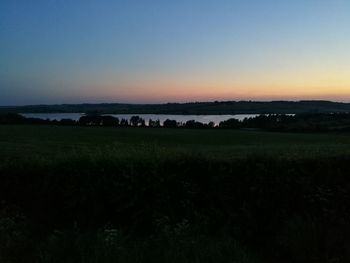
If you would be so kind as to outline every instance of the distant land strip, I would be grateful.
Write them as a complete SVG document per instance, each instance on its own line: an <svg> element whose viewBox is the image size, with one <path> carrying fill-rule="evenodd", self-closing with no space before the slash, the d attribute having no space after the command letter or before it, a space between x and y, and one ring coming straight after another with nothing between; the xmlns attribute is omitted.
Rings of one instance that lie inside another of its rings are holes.
<svg viewBox="0 0 350 263"><path fill-rule="evenodd" d="M350 112L350 103L314 100L305 100L301 101L225 101L203 102L175 103L153 104L127 104L123 103L77 104L36 105L18 106L0 106L0 113L8 112L17 113L82 113L105 114L168 114L191 115L210 115L233 114L278 114L301 113L323 113Z"/></svg>

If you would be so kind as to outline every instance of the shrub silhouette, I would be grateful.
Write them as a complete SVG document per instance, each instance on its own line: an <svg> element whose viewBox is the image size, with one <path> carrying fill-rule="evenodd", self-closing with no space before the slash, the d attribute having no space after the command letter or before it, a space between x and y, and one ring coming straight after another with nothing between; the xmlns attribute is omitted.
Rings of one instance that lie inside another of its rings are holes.
<svg viewBox="0 0 350 263"><path fill-rule="evenodd" d="M229 119L225 121L220 122L219 125L220 128L231 128L235 129L243 127L242 126L242 124L239 120L232 118L230 119Z"/></svg>
<svg viewBox="0 0 350 263"><path fill-rule="evenodd" d="M178 124L176 120L174 120L166 119L163 124L164 127L169 128L174 128L178 127Z"/></svg>
<svg viewBox="0 0 350 263"><path fill-rule="evenodd" d="M136 126L134 127L140 126L144 127L145 126L145 122L144 119L143 119L138 116L132 116L130 119L130 125L132 126Z"/></svg>

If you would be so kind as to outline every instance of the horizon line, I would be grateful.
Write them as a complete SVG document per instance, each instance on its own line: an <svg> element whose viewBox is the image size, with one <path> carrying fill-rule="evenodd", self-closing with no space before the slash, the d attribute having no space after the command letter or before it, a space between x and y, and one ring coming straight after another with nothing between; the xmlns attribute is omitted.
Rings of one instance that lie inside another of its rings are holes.
<svg viewBox="0 0 350 263"><path fill-rule="evenodd" d="M201 101L197 101L175 102L157 102L151 103L143 102L145 103L135 102L92 102L70 103L58 103L46 104L42 103L36 104L9 105L0 105L0 108L13 108L22 107L45 106L51 106L72 105L103 105L101 104L110 105L114 104L125 105L155 105L178 104L182 104L205 103L219 103L238 102L261 103L284 102L295 102L293 103L302 102L327 102L334 103L349 104L350 102L330 100L313 99L295 100L252 100L246 99L248 100L223 100Z"/></svg>

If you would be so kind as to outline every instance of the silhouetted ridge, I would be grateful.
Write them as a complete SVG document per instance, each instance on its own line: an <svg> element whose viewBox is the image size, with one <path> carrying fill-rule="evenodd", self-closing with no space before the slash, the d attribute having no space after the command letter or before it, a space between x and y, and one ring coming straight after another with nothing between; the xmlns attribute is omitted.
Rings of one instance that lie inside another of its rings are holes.
<svg viewBox="0 0 350 263"><path fill-rule="evenodd" d="M83 104L40 105L19 106L7 107L1 107L0 112L29 113L83 113L106 114L172 114L191 115L196 114L200 115L221 114L278 114L301 113L323 113L346 112L350 112L350 103L346 103L315 100L305 100L301 101L271 101L267 102L255 101L225 101L203 102L176 103L154 104L131 104L119 103Z"/></svg>

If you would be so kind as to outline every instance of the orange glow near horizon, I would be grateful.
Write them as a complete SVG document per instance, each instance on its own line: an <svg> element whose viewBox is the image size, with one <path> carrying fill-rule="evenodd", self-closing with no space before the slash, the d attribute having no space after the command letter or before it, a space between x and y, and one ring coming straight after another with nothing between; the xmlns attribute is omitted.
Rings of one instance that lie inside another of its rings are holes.
<svg viewBox="0 0 350 263"><path fill-rule="evenodd" d="M134 102L176 102L193 101L234 100L320 100L350 101L350 96L348 88L343 87L339 88L330 88L326 87L316 88L308 88L308 89L296 87L297 88L290 87L280 88L274 87L270 88L264 87L254 87L244 88L245 92L239 91L240 89L234 87L212 86L203 87L183 86L173 86L167 85L167 91L166 93L162 87L152 86L147 88L147 93L140 92L140 90L135 86L123 86L123 92L118 91L116 94L113 88L103 89L103 92L90 92L89 94L91 98L104 98L116 101L120 100ZM100 88L95 90L101 90Z"/></svg>
<svg viewBox="0 0 350 263"><path fill-rule="evenodd" d="M299 79L294 78L285 80L281 77L264 76L249 80L242 78L241 81L237 80L193 79L181 80L172 79L168 81L165 79L152 80L140 79L133 81L128 80L115 84L112 82L96 83L92 85L86 85L84 88L87 92L90 98L95 98L136 102L173 102L196 101L231 100L313 100L321 100L350 101L350 79L338 77L330 74L326 74L319 78Z"/></svg>

